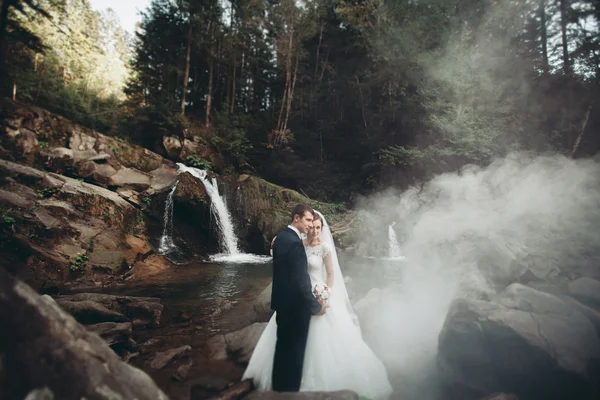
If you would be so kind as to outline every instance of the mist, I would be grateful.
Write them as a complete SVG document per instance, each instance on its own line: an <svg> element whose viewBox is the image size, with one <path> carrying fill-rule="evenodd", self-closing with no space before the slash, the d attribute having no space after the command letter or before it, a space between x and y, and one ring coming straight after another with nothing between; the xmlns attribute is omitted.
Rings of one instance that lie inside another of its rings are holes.
<svg viewBox="0 0 600 400"><path fill-rule="evenodd" d="M488 299L528 270L541 279L560 274L563 270L597 266L600 255L600 163L596 160L573 160L560 155L533 156L522 153L512 153L507 157L498 159L487 167L467 166L457 173L441 174L419 187L414 187L402 192L391 190L361 200L358 207L364 215L359 235L369 249L379 249L372 256L386 256L386 242L388 225L393 222L405 261L399 262L380 261L370 263L373 274L384 268L389 278L380 282L391 282L399 276L396 283L372 291L355 305L366 340L386 365L400 398L417 398L429 400L443 397L438 391L435 362L437 338L452 300L458 297ZM354 285L368 284L360 281Z"/></svg>

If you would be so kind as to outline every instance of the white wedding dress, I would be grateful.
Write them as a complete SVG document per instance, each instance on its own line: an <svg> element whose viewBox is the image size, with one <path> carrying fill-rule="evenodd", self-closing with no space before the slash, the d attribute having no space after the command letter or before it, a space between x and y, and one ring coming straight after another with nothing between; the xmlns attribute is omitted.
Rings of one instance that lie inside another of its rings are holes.
<svg viewBox="0 0 600 400"><path fill-rule="evenodd" d="M313 316L310 322L305 354L300 391L323 391L352 390L362 396L375 400L388 399L392 392L386 369L382 363L363 340L358 322L348 299L329 229L324 224L321 245L307 248L308 269L312 286L326 281L324 259L331 251L334 264L334 283L331 296L328 302L329 307L323 316ZM276 315L273 315L259 340L242 379L253 379L255 386L260 389L272 390L272 373L277 333Z"/></svg>

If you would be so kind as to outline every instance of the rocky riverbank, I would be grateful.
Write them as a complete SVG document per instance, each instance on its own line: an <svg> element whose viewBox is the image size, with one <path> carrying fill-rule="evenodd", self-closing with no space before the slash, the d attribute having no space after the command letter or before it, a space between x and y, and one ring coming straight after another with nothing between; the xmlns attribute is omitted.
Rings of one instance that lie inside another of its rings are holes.
<svg viewBox="0 0 600 400"><path fill-rule="evenodd" d="M179 174L175 162L187 160L190 155L218 161L219 155L195 138L186 139L184 148L175 151L170 140L166 140L163 154L173 158L168 159L149 150L80 126L40 108L4 99L0 103L0 252L3 256L0 264L35 288L51 292L75 280L77 286L106 287L128 280L143 280L155 274L161 274L175 266L170 259L161 256L157 250L162 233L166 197L177 182L177 188L173 196L173 239L182 253L176 261L187 262L205 258L219 250L219 236L211 220L211 199L200 180L188 173ZM273 185L259 178L247 175L220 176L210 172L218 180L221 192L226 196L237 234L244 251L260 254L268 254L268 244L275 232L287 223L287 211L296 202L308 202L330 212L335 220L345 213L343 207L312 201L291 190Z"/></svg>

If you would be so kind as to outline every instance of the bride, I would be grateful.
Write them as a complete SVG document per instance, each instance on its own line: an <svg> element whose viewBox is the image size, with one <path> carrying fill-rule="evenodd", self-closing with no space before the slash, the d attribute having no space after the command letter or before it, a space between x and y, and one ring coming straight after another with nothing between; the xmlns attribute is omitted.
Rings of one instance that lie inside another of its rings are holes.
<svg viewBox="0 0 600 400"><path fill-rule="evenodd" d="M374 399L387 399L392 392L385 367L363 340L358 322L349 300L339 265L331 233L322 214L316 211L313 226L304 242L308 261L308 269L312 287L319 283L326 283L331 292L328 302L329 307L323 316L312 316L310 323L305 353L300 391L323 391L352 390L362 396ZM255 386L260 389L272 390L272 374L277 332L276 316L273 315L258 342L242 379L253 379Z"/></svg>

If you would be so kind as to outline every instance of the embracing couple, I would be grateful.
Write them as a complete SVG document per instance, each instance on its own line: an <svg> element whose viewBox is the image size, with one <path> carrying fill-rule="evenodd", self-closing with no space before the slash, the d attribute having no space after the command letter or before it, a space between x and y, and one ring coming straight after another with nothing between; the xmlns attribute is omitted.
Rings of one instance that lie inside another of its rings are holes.
<svg viewBox="0 0 600 400"><path fill-rule="evenodd" d="M330 230L323 215L306 205L299 204L292 211L290 225L279 233L272 244L273 256L273 278L271 307L275 312L258 342L242 379L253 379L255 386L260 389L284 392L352 390L362 396L374 399L387 399L392 392L385 367L363 340L357 318L349 300ZM325 297L322 292L329 292Z"/></svg>

